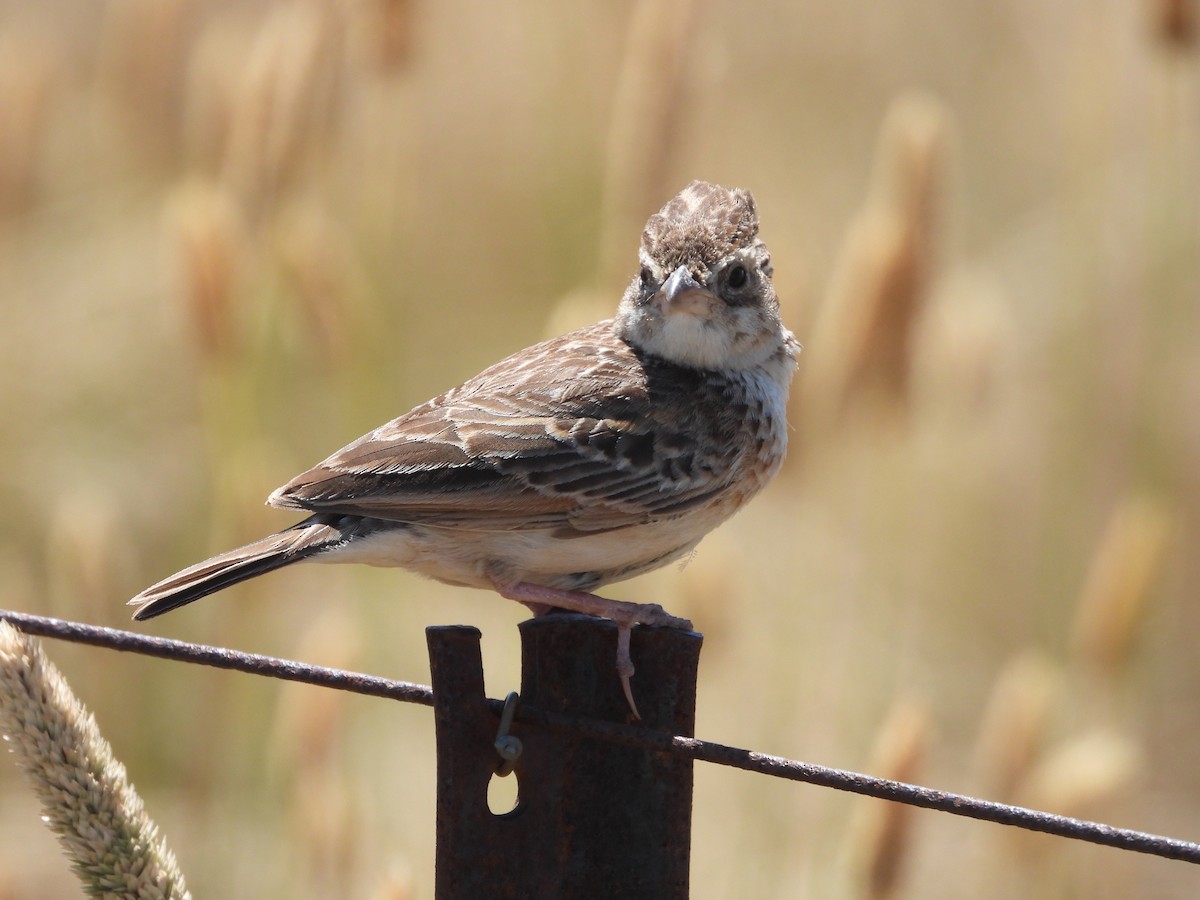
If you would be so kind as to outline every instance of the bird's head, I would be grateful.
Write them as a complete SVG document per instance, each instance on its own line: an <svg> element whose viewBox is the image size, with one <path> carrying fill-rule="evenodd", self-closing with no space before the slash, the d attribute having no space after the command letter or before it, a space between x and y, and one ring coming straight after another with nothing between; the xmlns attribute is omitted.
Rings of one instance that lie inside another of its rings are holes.
<svg viewBox="0 0 1200 900"><path fill-rule="evenodd" d="M615 321L618 334L637 348L677 364L706 369L742 369L757 365L794 341L780 322L779 305L771 280L772 270L769 251L758 237L758 217L751 193L695 180L647 220L639 252L640 270L623 296Z"/></svg>

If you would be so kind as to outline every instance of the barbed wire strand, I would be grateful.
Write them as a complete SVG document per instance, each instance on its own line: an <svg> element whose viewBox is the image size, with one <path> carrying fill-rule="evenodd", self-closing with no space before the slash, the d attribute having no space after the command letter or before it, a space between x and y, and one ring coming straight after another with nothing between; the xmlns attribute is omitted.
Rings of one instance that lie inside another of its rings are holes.
<svg viewBox="0 0 1200 900"><path fill-rule="evenodd" d="M1053 835L1200 865L1200 844L1169 837L1044 812L743 749L694 738L682 737L617 723L578 719L550 713L522 704L516 717L517 721L649 751L674 754L701 761ZM26 633L166 659L194 663L424 705L433 706L433 690L428 686L272 657L0 609L0 618ZM503 705L501 700L488 700L489 707L499 716Z"/></svg>

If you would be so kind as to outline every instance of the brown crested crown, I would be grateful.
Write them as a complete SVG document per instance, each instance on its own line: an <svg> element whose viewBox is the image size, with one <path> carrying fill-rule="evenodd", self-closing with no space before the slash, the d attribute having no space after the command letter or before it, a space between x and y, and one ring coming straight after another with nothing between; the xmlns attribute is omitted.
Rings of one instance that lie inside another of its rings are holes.
<svg viewBox="0 0 1200 900"><path fill-rule="evenodd" d="M669 272L680 265L707 268L735 251L749 246L757 237L759 225L754 199L748 191L728 188L701 181L693 181L648 219L642 238L642 246L647 254Z"/></svg>

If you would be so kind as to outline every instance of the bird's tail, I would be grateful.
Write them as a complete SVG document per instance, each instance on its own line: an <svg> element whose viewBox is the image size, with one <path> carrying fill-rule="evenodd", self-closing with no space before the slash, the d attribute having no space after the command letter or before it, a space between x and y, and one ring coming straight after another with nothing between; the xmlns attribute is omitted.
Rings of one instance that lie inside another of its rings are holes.
<svg viewBox="0 0 1200 900"><path fill-rule="evenodd" d="M137 608L133 619L145 620L162 614L235 584L343 545L367 532L364 521L356 517L317 514L288 529L193 565L147 588L128 602Z"/></svg>

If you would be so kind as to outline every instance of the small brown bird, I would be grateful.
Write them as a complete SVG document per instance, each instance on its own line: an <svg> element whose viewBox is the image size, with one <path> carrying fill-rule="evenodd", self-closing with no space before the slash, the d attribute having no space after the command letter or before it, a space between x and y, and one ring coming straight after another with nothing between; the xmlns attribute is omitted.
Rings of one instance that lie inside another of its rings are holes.
<svg viewBox="0 0 1200 900"><path fill-rule="evenodd" d="M491 589L540 613L555 607L611 618L618 624L618 672L631 709L629 636L633 624L692 627L657 606L607 600L589 592L679 559L762 488L781 466L787 443L785 404L800 345L781 322L769 253L759 237L756 207L749 192L694 181L648 220L641 240L640 271L626 290L614 318L527 348L497 363L463 384L365 435L271 494L268 505L311 511L312 515L284 531L198 563L148 588L131 600L137 620L149 619L241 581L302 560L404 567L445 583Z"/></svg>

